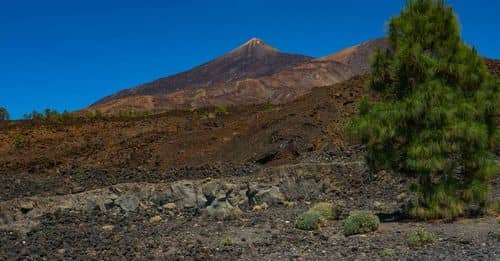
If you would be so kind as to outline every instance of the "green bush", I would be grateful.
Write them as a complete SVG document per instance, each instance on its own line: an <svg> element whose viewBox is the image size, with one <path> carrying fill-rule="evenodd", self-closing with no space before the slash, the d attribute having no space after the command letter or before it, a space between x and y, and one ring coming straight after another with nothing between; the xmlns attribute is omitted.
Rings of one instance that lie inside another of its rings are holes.
<svg viewBox="0 0 500 261"><path fill-rule="evenodd" d="M500 242L500 229L497 229L495 230L490 233L493 238Z"/></svg>
<svg viewBox="0 0 500 261"><path fill-rule="evenodd" d="M408 243L410 247L415 247L413 248L422 247L431 244L435 241L434 235L423 228L418 228L413 232L412 232L408 240Z"/></svg>
<svg viewBox="0 0 500 261"><path fill-rule="evenodd" d="M321 214L320 212L313 210L308 210L308 211L300 215L297 219L295 224L296 228L303 230L317 230L324 221L324 217Z"/></svg>
<svg viewBox="0 0 500 261"><path fill-rule="evenodd" d="M488 213L491 214L500 215L500 200L497 200L493 202L488 204Z"/></svg>
<svg viewBox="0 0 500 261"><path fill-rule="evenodd" d="M359 106L359 113L348 123L348 128L353 137L367 146L366 161L372 172L383 169L407 174L417 178L417 199L410 212L414 217L423 219L452 218L466 214L470 205L484 206L487 198L492 177L500 172L491 152L499 136L495 116L499 104L500 84L499 80L490 75L482 58L475 49L466 45L461 38L457 19L451 7L442 1L430 0L409 0L399 16L392 18L389 23L388 37L390 48L376 51L372 61L369 83L370 88L386 97L383 102L370 102L364 99Z"/></svg>
<svg viewBox="0 0 500 261"><path fill-rule="evenodd" d="M309 209L311 210L319 212L322 216L324 218L328 220L333 220L338 218L340 214L339 212L341 212L339 210L334 204L326 202L316 203L312 208Z"/></svg>
<svg viewBox="0 0 500 261"><path fill-rule="evenodd" d="M40 113L35 110L34 110L30 113L25 114L24 113L23 118L27 120L36 120L47 121L64 120L68 119L72 117L72 115L69 111L65 110L62 113L54 109L50 109L48 108L43 111L43 113Z"/></svg>
<svg viewBox="0 0 500 261"><path fill-rule="evenodd" d="M215 114L218 116L224 116L229 114L227 107L223 105L220 105L215 108Z"/></svg>
<svg viewBox="0 0 500 261"><path fill-rule="evenodd" d="M384 257L392 257L396 255L394 254L396 254L394 249L386 249L382 251L381 255Z"/></svg>
<svg viewBox="0 0 500 261"><path fill-rule="evenodd" d="M232 238L228 237L226 237L220 241L220 244L223 246L230 246L234 245L234 240L233 242Z"/></svg>
<svg viewBox="0 0 500 261"><path fill-rule="evenodd" d="M269 101L265 102L263 105L262 103L262 107L264 110L268 110L273 108L273 103L272 105L271 101Z"/></svg>
<svg viewBox="0 0 500 261"><path fill-rule="evenodd" d="M13 146L16 150L17 149L21 148L23 143L22 139L20 135L17 135L14 139L13 144Z"/></svg>
<svg viewBox="0 0 500 261"><path fill-rule="evenodd" d="M377 230L380 224L379 218L375 215L368 211L353 211L344 222L343 227L343 234L346 236L357 234L361 234L371 232Z"/></svg>

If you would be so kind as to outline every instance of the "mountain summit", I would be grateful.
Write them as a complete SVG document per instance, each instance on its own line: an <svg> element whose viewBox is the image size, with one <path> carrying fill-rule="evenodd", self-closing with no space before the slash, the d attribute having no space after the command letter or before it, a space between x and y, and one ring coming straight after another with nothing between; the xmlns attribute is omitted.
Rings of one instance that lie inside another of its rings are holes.
<svg viewBox="0 0 500 261"><path fill-rule="evenodd" d="M293 67L301 63L311 60L313 58L306 56L283 53L274 48L258 38L252 38L244 44L228 53L209 62L196 67L188 71L164 78L129 89L124 90L116 94L106 97L93 105L96 105L113 100L138 95L153 95L164 94L188 88L198 88L220 83L225 83L250 78L254 78L271 75L282 70Z"/></svg>
<svg viewBox="0 0 500 261"><path fill-rule="evenodd" d="M275 48L269 45L262 40L257 38L252 38L244 44L242 45L238 48L230 52L230 54L239 53L243 52L250 56L257 57L262 57L271 54L275 53L279 53L279 51Z"/></svg>

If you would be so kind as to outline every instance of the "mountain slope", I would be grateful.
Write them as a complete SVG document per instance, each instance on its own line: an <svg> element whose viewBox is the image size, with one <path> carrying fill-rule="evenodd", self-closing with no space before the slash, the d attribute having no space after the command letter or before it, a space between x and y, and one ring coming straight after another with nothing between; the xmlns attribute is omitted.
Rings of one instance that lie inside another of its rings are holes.
<svg viewBox="0 0 500 261"><path fill-rule="evenodd" d="M100 104L109 101L136 95L154 95L163 94L187 88L199 87L203 87L218 83L224 83L249 78L254 78L273 74L282 70L312 59L306 56L283 53L265 43L261 39L253 38L238 48L214 60L194 68L188 71L164 78L133 88L124 90L116 94L107 97L95 103Z"/></svg>
<svg viewBox="0 0 500 261"><path fill-rule="evenodd" d="M376 47L385 48L385 40L377 39L346 49L327 57L303 62L291 68L283 68L271 75L225 82L221 82L197 88L186 88L176 91L150 95L134 95L118 99L108 100L90 108L100 110L106 113L113 113L121 111L138 110L155 110L186 109L224 105L238 105L263 103L269 101L276 103L281 103L293 100L309 92L312 88L334 84L348 79L354 76L368 73L370 55Z"/></svg>
<svg viewBox="0 0 500 261"><path fill-rule="evenodd" d="M376 48L386 49L389 45L387 38L379 38L377 39L371 40L343 50L321 59L324 60L337 61L349 66L355 75L361 75L366 73L369 71L370 63L370 59L373 52Z"/></svg>

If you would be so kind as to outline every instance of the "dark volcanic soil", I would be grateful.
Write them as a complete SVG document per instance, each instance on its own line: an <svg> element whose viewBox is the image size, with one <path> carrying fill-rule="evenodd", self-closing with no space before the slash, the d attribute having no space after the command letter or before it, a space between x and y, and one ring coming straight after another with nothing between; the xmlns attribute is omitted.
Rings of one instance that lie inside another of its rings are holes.
<svg viewBox="0 0 500 261"><path fill-rule="evenodd" d="M369 260L379 259L392 260L408 259L413 260L498 260L500 253L499 242L488 234L493 228L499 227L494 219L486 218L449 223L426 224L418 223L383 223L378 232L345 238L341 233L341 221L334 221L317 231L309 232L295 229L293 223L294 218L307 206L300 206L293 209L278 207L271 210L245 213L239 220L227 221L210 221L200 217L170 216L162 212L163 221L156 224L149 224L148 218L158 213L139 213L126 216L122 215L111 217L97 213L85 215L74 213L58 213L44 217L41 225L24 236L8 231L1 231L0 244L0 258L11 259L71 259L116 260L145 259L156 259L243 260ZM437 242L425 248L413 249L408 246L407 240L411 232L418 227L424 227L437 235ZM102 228L107 225L114 225L110 232ZM390 250L394 253L388 256Z"/></svg>

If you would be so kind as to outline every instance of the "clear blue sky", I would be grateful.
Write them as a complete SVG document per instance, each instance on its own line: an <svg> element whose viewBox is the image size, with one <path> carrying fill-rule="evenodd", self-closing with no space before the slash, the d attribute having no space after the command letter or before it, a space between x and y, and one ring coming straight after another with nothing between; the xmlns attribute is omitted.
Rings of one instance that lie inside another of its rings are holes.
<svg viewBox="0 0 500 261"><path fill-rule="evenodd" d="M378 1L368 0L358 1L310 0L306 1L240 0L157 0L98 0L0 0L0 106L6 106L15 119L33 109L42 110L46 108L76 110L84 107L104 96L122 89L185 70L216 57L236 47L253 37L258 37L277 48L286 52L301 53L317 57L326 55L348 46L383 35L385 31L385 23L389 17L398 14L405 0ZM450 0L459 16L462 25L464 38L470 44L476 46L480 53L489 57L500 58L500 0Z"/></svg>

